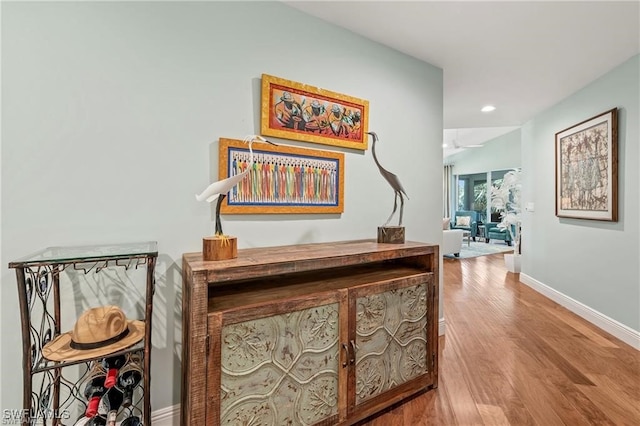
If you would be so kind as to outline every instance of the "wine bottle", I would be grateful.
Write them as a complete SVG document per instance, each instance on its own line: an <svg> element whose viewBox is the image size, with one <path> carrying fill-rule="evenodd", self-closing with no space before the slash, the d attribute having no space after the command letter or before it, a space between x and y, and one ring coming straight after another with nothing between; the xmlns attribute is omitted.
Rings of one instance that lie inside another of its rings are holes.
<svg viewBox="0 0 640 426"><path fill-rule="evenodd" d="M107 425L105 426L116 426L117 420L117 412L115 411L111 411L108 413L107 420Z"/></svg>
<svg viewBox="0 0 640 426"><path fill-rule="evenodd" d="M118 370L123 367L126 361L126 357L122 355L120 356L106 358L102 360L102 365L107 372L105 383L105 388L109 389L116 385Z"/></svg>
<svg viewBox="0 0 640 426"><path fill-rule="evenodd" d="M108 389L103 399L104 402L106 399L107 411L107 426L115 426L118 409L119 409L123 402L124 397L123 392L116 387L112 387L111 389Z"/></svg>
<svg viewBox="0 0 640 426"><path fill-rule="evenodd" d="M118 386L124 393L124 400L122 405L125 407L132 405L133 391L138 384L139 384L142 379L142 375L140 371L135 369L131 369L121 373L118 378Z"/></svg>
<svg viewBox="0 0 640 426"><path fill-rule="evenodd" d="M74 426L106 426L106 421L104 417L100 416L96 416L91 418L86 416L81 416L74 424Z"/></svg>
<svg viewBox="0 0 640 426"><path fill-rule="evenodd" d="M130 416L122 421L120 425L121 426L142 426L142 423L139 417L135 416Z"/></svg>
<svg viewBox="0 0 640 426"><path fill-rule="evenodd" d="M85 425L86 426L106 426L107 422L105 418L101 416L95 416L90 419Z"/></svg>
<svg viewBox="0 0 640 426"><path fill-rule="evenodd" d="M91 379L87 384L85 388L84 394L88 402L87 408L85 413L86 417L94 417L98 411L98 407L100 400L107 390L104 386L105 376L98 376Z"/></svg>
<svg viewBox="0 0 640 426"><path fill-rule="evenodd" d="M82 416L78 418L74 424L74 426L87 426L85 425L89 422L90 418L87 417L83 414Z"/></svg>

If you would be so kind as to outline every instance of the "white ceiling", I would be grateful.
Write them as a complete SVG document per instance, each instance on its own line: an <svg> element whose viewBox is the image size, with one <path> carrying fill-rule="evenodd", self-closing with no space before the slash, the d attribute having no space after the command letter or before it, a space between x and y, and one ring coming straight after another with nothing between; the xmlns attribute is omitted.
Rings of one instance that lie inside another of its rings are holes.
<svg viewBox="0 0 640 426"><path fill-rule="evenodd" d="M444 89L444 129L492 128L499 134L502 127L518 127L533 117L640 52L640 2L585 1L551 2L529 1L490 2L480 1L284 1L290 6L443 69ZM465 138L475 132L468 131L457 140L461 144L479 143ZM497 109L491 113L480 113L480 108L487 104L495 105Z"/></svg>

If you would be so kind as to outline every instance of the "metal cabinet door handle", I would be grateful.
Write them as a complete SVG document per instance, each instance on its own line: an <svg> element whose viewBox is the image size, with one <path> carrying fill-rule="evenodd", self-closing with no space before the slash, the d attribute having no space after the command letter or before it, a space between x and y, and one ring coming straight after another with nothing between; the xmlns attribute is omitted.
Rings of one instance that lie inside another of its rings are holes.
<svg viewBox="0 0 640 426"><path fill-rule="evenodd" d="M349 362L351 365L355 364L355 358L356 348L354 340L350 340L349 343L351 347L351 356L349 360Z"/></svg>
<svg viewBox="0 0 640 426"><path fill-rule="evenodd" d="M342 347L346 354L344 359L346 360L342 362L342 366L343 368L347 367L348 363L347 361L350 360L349 351L348 345L344 343L343 342Z"/></svg>

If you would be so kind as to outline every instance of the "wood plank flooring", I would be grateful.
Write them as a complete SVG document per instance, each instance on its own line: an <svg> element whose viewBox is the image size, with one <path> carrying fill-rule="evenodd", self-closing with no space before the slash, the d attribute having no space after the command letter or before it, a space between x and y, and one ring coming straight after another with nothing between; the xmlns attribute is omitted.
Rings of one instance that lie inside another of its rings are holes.
<svg viewBox="0 0 640 426"><path fill-rule="evenodd" d="M459 260L444 259L444 300L446 335L440 338L440 356L439 387L435 392L423 393L360 424L369 426L460 425L542 425L640 425L640 353L624 343L519 282L516 274L508 273L504 267L502 254Z"/></svg>

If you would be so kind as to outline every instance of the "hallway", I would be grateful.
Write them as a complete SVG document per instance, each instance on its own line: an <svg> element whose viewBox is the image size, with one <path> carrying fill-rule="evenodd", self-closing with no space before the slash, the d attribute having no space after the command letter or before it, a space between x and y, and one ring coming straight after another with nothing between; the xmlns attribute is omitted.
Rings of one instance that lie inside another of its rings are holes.
<svg viewBox="0 0 640 426"><path fill-rule="evenodd" d="M444 294L439 295L444 299L446 334L440 337L439 389L419 396L364 423L369 426L466 425L640 425L640 353L519 282L516 275L505 271L502 253L469 259L457 260L444 259Z"/></svg>

